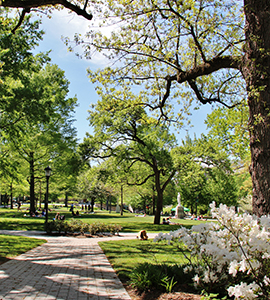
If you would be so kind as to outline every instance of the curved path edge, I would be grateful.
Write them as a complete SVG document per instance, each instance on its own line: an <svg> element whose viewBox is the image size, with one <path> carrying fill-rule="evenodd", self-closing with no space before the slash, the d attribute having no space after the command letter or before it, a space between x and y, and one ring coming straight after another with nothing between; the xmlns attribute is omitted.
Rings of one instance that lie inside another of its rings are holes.
<svg viewBox="0 0 270 300"><path fill-rule="evenodd" d="M97 242L101 241L127 239L132 239L136 238L137 233L120 233L119 235L96 238L81 238L57 236L49 236L40 231L26 231L0 230L0 234L24 236L48 240L44 244L16 257L0 266L0 300L7 300L11 299L18 300L24 299L29 300L87 300L91 299L96 300L122 299L127 300L131 299ZM149 238L156 236L156 233L149 233Z"/></svg>

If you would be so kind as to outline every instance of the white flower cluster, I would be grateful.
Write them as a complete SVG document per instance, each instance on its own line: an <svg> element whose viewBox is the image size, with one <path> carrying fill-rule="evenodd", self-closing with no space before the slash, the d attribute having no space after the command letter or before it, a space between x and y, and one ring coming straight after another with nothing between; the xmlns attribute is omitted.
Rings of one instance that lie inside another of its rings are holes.
<svg viewBox="0 0 270 300"><path fill-rule="evenodd" d="M179 243L184 245L184 248L190 250L189 263L185 270L187 272L194 270L196 275L193 279L195 285L206 284L220 284L229 280L233 283L239 274L245 274L248 282L240 282L227 288L229 296L238 299L253 299L258 297L258 295L263 295L264 299L269 299L270 291L270 216L266 216L259 218L246 213L241 215L236 213L234 208L230 208L222 204L217 208L214 202L210 205L212 216L219 222L203 223L194 226L189 230L183 227L176 231L164 234L160 233L155 237L154 241L166 240L170 243ZM194 259L200 263L193 263Z"/></svg>

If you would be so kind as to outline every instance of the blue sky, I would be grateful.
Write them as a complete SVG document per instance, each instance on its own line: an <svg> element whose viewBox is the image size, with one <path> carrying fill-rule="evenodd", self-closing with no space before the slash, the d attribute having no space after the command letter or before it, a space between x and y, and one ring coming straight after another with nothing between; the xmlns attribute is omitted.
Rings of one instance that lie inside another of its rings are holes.
<svg viewBox="0 0 270 300"><path fill-rule="evenodd" d="M86 68L96 69L106 63L100 56L97 56L91 60L79 59L74 53L68 52L67 47L61 39L61 36L72 38L75 33L79 33L84 34L92 23L72 13L71 14L66 10L54 12L53 16L50 20L46 17L42 17L42 23L41 27L45 32L43 40L40 45L36 50L45 52L46 51L51 50L50 56L52 60L51 62L58 65L65 73L66 78L70 81L70 97L77 96L79 105L76 110L75 118L76 120L74 125L77 129L78 137L81 142L85 136L86 132L92 132L87 120L88 114L87 110L91 104L96 102L98 98L93 85L89 81L86 74ZM200 134L206 131L206 127L204 123L206 116L210 111L210 106L202 106L199 110L194 112L191 120L194 127L189 129L189 135L193 138L194 132L198 138ZM186 130L182 130L177 136L179 140L186 136Z"/></svg>

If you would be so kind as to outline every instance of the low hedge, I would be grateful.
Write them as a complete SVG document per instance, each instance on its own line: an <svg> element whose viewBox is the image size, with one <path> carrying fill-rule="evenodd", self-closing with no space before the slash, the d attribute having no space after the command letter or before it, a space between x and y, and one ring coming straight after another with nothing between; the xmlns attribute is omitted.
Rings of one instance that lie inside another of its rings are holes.
<svg viewBox="0 0 270 300"><path fill-rule="evenodd" d="M50 221L45 224L45 231L49 234L56 232L59 234L65 234L76 233L85 234L96 235L104 233L117 234L123 229L120 225L116 224L93 223L92 224L84 223L83 221L79 220L71 219L70 221L60 220L56 220Z"/></svg>

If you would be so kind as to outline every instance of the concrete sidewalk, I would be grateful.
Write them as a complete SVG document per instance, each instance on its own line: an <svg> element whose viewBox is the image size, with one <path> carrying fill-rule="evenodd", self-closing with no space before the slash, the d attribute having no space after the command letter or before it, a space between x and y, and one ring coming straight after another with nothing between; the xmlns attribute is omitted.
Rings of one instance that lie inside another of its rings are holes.
<svg viewBox="0 0 270 300"><path fill-rule="evenodd" d="M24 299L29 300L36 299L41 300L66 299L79 300L93 299L95 300L124 299L129 300L131 299L98 244L99 241L111 240L130 239L136 238L136 234L122 233L118 236L99 238L50 237L41 232L17 231L0 230L0 234L9 234L26 236L46 239L48 242L17 257L1 265L0 266L0 300L6 300L13 299L20 300ZM150 239L157 234L149 234Z"/></svg>

